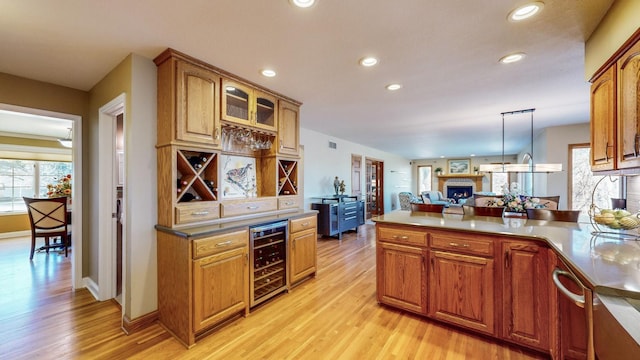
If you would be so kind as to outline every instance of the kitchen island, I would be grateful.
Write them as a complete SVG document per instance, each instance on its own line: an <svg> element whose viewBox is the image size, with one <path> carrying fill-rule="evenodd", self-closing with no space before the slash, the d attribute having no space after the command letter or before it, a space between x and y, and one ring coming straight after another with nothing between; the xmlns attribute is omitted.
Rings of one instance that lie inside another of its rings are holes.
<svg viewBox="0 0 640 360"><path fill-rule="evenodd" d="M574 306L556 291L552 277L557 268L564 269L585 287L576 291L589 299L592 293L618 297L629 305L631 316L640 314L632 305L640 296L640 243L615 236L594 235L591 223L570 223L512 218L469 217L459 215L397 211L375 218L377 235L377 296L379 302L549 354L555 358L564 358L576 349L569 341L584 339L584 352L593 347L593 324L591 320L591 305L587 304L584 310ZM638 328L624 327L636 344L640 343ZM632 354L640 348L630 348Z"/></svg>

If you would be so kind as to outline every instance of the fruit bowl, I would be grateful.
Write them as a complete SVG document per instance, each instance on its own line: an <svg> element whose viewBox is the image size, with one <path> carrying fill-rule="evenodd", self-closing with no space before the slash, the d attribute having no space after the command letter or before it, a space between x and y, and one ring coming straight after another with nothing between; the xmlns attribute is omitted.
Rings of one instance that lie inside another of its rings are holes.
<svg viewBox="0 0 640 360"><path fill-rule="evenodd" d="M596 211L592 214L590 214L592 219L597 225L606 227L615 230L631 230L640 227L640 214L636 213L635 214L625 210L600 209L600 211Z"/></svg>

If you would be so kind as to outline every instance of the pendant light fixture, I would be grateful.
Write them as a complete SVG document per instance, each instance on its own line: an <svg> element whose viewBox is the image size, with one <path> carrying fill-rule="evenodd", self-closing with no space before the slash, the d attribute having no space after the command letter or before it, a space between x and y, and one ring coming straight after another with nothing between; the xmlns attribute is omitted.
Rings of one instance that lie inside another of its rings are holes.
<svg viewBox="0 0 640 360"><path fill-rule="evenodd" d="M562 171L562 163L545 163L535 164L533 153L533 136L534 132L533 123L533 114L535 107L530 109L526 109L506 112L501 113L502 119L502 164L482 164L478 167L481 172L512 173L549 173ZM530 135L531 144L529 156L530 158L529 164L509 164L505 163L505 115L523 114L524 113L530 113L531 132Z"/></svg>
<svg viewBox="0 0 640 360"><path fill-rule="evenodd" d="M66 138L59 138L58 141L61 145L67 148L71 148L72 146L72 137L71 139L72 132L72 128L68 128L68 134Z"/></svg>

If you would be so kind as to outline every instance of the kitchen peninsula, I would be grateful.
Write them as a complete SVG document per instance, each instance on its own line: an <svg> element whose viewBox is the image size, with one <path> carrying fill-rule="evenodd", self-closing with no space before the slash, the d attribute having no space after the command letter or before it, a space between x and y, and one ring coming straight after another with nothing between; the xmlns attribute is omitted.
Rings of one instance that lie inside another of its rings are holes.
<svg viewBox="0 0 640 360"><path fill-rule="evenodd" d="M553 275L557 268L566 270L585 287L583 291L573 290L589 299L597 294L628 300L628 311L625 316L634 316L640 319L640 312L631 305L640 298L640 242L592 234L592 226L588 223L569 223L507 218L467 217L460 215L396 211L373 219L376 223L377 245L377 298L379 303L402 309L548 354L555 358L565 358L577 351L586 358L588 349L593 349L593 327L590 304L585 304L585 310L575 306L554 287ZM629 355L640 355L640 335L637 328L622 326L633 340L631 348L625 350Z"/></svg>

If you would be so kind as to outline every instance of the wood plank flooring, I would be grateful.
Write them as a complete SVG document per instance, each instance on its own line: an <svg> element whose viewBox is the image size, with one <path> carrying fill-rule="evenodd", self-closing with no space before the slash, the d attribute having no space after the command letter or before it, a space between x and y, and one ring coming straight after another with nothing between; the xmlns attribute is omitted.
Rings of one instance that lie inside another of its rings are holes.
<svg viewBox="0 0 640 360"><path fill-rule="evenodd" d="M318 240L318 272L317 276L256 309L247 317L236 320L200 341L190 350L185 349L157 323L128 337L120 329L120 308L111 301L96 302L86 289L71 291L71 274L70 259L56 253L37 253L32 264L28 260L29 238L0 240L0 359L327 359L538 359L544 357L479 336L450 328L414 315L378 305L375 296L375 233L373 225L363 225L358 233L346 233L342 240L322 238Z"/></svg>

